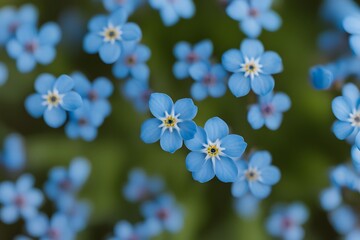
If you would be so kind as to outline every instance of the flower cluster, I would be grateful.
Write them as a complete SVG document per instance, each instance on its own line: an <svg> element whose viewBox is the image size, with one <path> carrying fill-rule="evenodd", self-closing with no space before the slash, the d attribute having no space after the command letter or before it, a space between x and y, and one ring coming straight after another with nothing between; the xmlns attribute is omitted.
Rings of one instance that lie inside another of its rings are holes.
<svg viewBox="0 0 360 240"><path fill-rule="evenodd" d="M176 233L182 229L184 218L182 209L176 202L173 196L167 193L163 193L165 185L162 179L158 177L149 177L142 169L135 169L130 172L128 181L123 190L124 195L126 199L132 202L140 203L141 214L146 219L142 222L138 223L133 226L128 222L123 220L123 221L118 222L114 228L114 236L108 239L114 240L131 239L149 239L158 235L165 231L172 233Z"/></svg>

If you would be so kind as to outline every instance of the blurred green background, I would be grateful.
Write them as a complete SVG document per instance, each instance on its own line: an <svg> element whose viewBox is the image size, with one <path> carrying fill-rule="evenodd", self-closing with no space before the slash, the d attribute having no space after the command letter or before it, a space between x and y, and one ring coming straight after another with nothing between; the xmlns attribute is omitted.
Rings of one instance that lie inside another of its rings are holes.
<svg viewBox="0 0 360 240"><path fill-rule="evenodd" d="M0 49L0 60L8 65L11 74L8 82L0 88L0 138L11 132L19 132L25 136L28 154L28 161L25 171L36 175L36 187L42 187L50 168L59 165L67 166L74 156L85 156L92 162L92 174L80 197L92 201L93 211L88 228L79 235L79 239L103 239L111 233L116 222L122 219L135 223L142 220L138 207L125 201L120 191L127 180L128 172L135 167L143 168L148 173L161 175L166 182L168 191L173 193L186 211L185 226L178 235L162 235L155 239L200 240L232 240L236 239L253 240L272 239L266 235L264 223L272 204L279 202L303 201L310 208L311 217L306 226L306 239L337 239L337 235L329 225L326 215L320 208L318 201L319 191L328 185L328 171L331 166L348 160L350 149L346 143L336 139L330 129L334 119L330 106L331 100L339 92L318 92L312 89L308 81L308 70L311 65L324 62L317 49L316 39L319 32L325 28L318 15L321 0L275 0L274 7L282 17L284 26L276 33L263 32L260 37L267 50L274 50L282 56L285 70L276 76L276 91L285 91L292 99L292 109L286 114L281 128L275 132L265 129L254 131L247 122L247 106L257 99L252 95L237 99L229 92L221 99L207 99L197 103L199 111L195 121L200 125L213 116L219 116L229 124L232 132L242 135L248 144L248 150L259 149L269 150L273 156L273 163L281 169L282 179L273 189L271 196L262 203L259 215L253 219L241 219L235 212L229 185L216 180L203 184L195 182L185 167L186 148L171 154L161 151L159 144L145 145L139 138L141 124L150 114L141 115L121 96L120 86L123 82L112 77L111 67L102 63L97 55L88 55L82 51L81 40L71 33L63 38L71 40L71 44L65 42L59 47L56 60L49 66L38 66L31 74L20 74L16 69L14 61L9 59L4 49ZM46 72L56 75L71 73L76 70L83 71L91 80L99 76L108 76L113 82L116 90L111 98L113 112L100 129L97 139L90 143L79 140L75 141L67 139L63 128L51 129L41 120L34 119L27 114L23 105L24 99L33 91L33 83L38 74ZM237 48L245 37L240 31L236 22L227 17L217 0L194 0L197 8L195 17L189 20L182 20L173 27L167 28L162 24L158 12L147 6L138 10L130 19L141 26L143 33L143 43L151 47L152 55L149 64L151 71L150 85L154 91L167 93L174 99L189 97L190 80L176 81L170 70L175 60L172 53L173 47L180 39L194 43L207 38L214 42L214 58L219 61L223 52L231 48ZM38 0L27 1L13 0L0 0L0 7L7 5L19 6L24 3L32 3L39 8L40 22L58 21L64 11L71 10L80 13L84 24L95 14L105 12L100 1L80 0L64 0L60 1ZM23 230L22 223L9 226L0 223L0 239L11 239ZM16 179L18 175L10 175L1 170L1 180ZM42 210L51 213L53 205L47 204ZM85 25L74 32L82 33L86 30Z"/></svg>

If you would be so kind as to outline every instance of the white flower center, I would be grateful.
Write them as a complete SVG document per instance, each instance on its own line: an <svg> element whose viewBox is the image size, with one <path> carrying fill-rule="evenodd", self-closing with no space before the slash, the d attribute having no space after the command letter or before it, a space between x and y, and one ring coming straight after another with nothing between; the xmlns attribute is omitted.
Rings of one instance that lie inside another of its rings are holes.
<svg viewBox="0 0 360 240"><path fill-rule="evenodd" d="M245 178L249 181L256 181L260 178L260 174L257 168L255 168L249 167L245 172Z"/></svg>
<svg viewBox="0 0 360 240"><path fill-rule="evenodd" d="M47 106L48 110L50 110L54 107L58 107L58 105L62 103L64 94L59 94L58 90L56 89L55 89L52 91L48 90L47 94L43 94L42 97L44 100L42 103L43 106Z"/></svg>
<svg viewBox="0 0 360 240"><path fill-rule="evenodd" d="M102 32L98 33L103 37L103 41L105 42L109 42L112 44L114 44L116 40L121 40L121 36L123 32L121 30L120 26L115 26L110 22L109 21L108 26L104 27Z"/></svg>
<svg viewBox="0 0 360 240"><path fill-rule="evenodd" d="M162 128L162 133L165 132L166 129L169 129L170 132L173 132L174 129L178 131L179 133L180 129L177 124L181 122L182 122L182 120L177 118L181 115L179 114L175 115L174 110L174 108L171 113L170 115L168 112L165 112L165 117L158 119L162 121L162 122L159 126L159 128Z"/></svg>
<svg viewBox="0 0 360 240"><path fill-rule="evenodd" d="M226 149L221 147L221 142L218 138L215 142L211 142L208 138L207 143L208 144L203 144L203 147L202 152L206 154L205 160L211 159L213 162L213 164L216 159L220 160L220 156L222 156L224 155L223 151Z"/></svg>
<svg viewBox="0 0 360 240"><path fill-rule="evenodd" d="M260 74L258 73L262 73L262 67L264 66L259 63L260 59L260 58L255 59L253 57L249 59L248 57L245 57L245 63L243 63L242 62L240 71L243 72L245 77L251 76L250 77L252 81L256 75L257 76Z"/></svg>
<svg viewBox="0 0 360 240"><path fill-rule="evenodd" d="M360 111L358 110L354 110L352 114L351 112L349 119L348 120L351 124L351 126L356 127L360 127Z"/></svg>

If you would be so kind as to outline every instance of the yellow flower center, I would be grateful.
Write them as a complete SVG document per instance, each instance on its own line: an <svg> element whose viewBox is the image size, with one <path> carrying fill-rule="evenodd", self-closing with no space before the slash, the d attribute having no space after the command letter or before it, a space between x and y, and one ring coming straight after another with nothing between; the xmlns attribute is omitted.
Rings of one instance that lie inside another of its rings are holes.
<svg viewBox="0 0 360 240"><path fill-rule="evenodd" d="M173 127L175 126L177 122L176 118L171 115L169 115L164 121L163 119L164 126L170 128L168 127Z"/></svg>
<svg viewBox="0 0 360 240"><path fill-rule="evenodd" d="M215 145L209 145L207 149L207 154L211 157L216 157L219 153L219 148Z"/></svg>

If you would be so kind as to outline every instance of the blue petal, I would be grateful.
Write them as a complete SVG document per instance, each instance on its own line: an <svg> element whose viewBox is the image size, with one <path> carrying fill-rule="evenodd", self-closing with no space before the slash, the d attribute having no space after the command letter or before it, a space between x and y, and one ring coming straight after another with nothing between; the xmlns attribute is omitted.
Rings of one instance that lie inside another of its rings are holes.
<svg viewBox="0 0 360 240"><path fill-rule="evenodd" d="M185 144L188 149L192 151L200 151L205 147L203 146L206 142L207 144L207 136L204 129L198 126L195 134L193 139L185 141Z"/></svg>
<svg viewBox="0 0 360 240"><path fill-rule="evenodd" d="M275 167L271 166L260 169L262 170L261 171L261 178L260 182L267 185L273 185L279 182L281 175L279 169Z"/></svg>
<svg viewBox="0 0 360 240"><path fill-rule="evenodd" d="M130 71L130 68L123 63L124 62L119 61L115 63L112 68L113 75L117 78L121 78L119 79L125 78L129 75Z"/></svg>
<svg viewBox="0 0 360 240"><path fill-rule="evenodd" d="M75 186L79 187L83 185L88 178L90 174L91 168L91 166L88 160L84 158L78 157L74 159L73 159L70 165L68 175L71 181Z"/></svg>
<svg viewBox="0 0 360 240"><path fill-rule="evenodd" d="M155 118L151 118L153 119L149 119L144 122L141 127L141 139L146 143L153 143L159 140L161 135L161 128L158 126L161 125L161 121Z"/></svg>
<svg viewBox="0 0 360 240"><path fill-rule="evenodd" d="M181 61L177 62L173 65L173 73L177 79L181 80L186 78L189 77L189 64L185 62Z"/></svg>
<svg viewBox="0 0 360 240"><path fill-rule="evenodd" d="M208 160L207 160L203 166L199 171L193 173L192 175L195 180L201 183L204 183L210 181L213 177L214 179L215 173L212 165L212 161Z"/></svg>
<svg viewBox="0 0 360 240"><path fill-rule="evenodd" d="M360 150L356 147L358 146L352 146L351 151L352 162L354 167L357 171L358 172L360 172Z"/></svg>
<svg viewBox="0 0 360 240"><path fill-rule="evenodd" d="M360 149L360 134L359 132L356 136L355 140L355 144L358 149Z"/></svg>
<svg viewBox="0 0 360 240"><path fill-rule="evenodd" d="M45 73L38 76L35 82L35 89L38 93L42 94L46 94L49 90L52 90L56 79L55 78L54 76L50 74Z"/></svg>
<svg viewBox="0 0 360 240"><path fill-rule="evenodd" d="M19 217L19 212L17 208L13 205L6 205L8 206L4 206L0 211L0 217L3 222L7 224L11 224L15 222Z"/></svg>
<svg viewBox="0 0 360 240"><path fill-rule="evenodd" d="M64 124L64 123L66 120L66 113L63 109L59 107L55 107L50 110L45 110L44 115L44 119L45 121L50 127L57 128Z"/></svg>
<svg viewBox="0 0 360 240"><path fill-rule="evenodd" d="M180 1L177 1L173 2L173 6L175 9L178 15L186 19L190 18L194 15L195 11L195 6L193 2L194 1L188 0L184 0Z"/></svg>
<svg viewBox="0 0 360 240"><path fill-rule="evenodd" d="M351 111L352 111L351 106L351 105L348 99L344 97L336 97L332 102L332 109L335 116L337 118L341 121L347 121L349 118Z"/></svg>
<svg viewBox="0 0 360 240"><path fill-rule="evenodd" d="M278 112L276 112L271 115L267 116L265 119L265 125L271 130L277 130L280 126L282 122L282 118L283 118L282 114Z"/></svg>
<svg viewBox="0 0 360 240"><path fill-rule="evenodd" d="M241 46L240 48L243 55L243 57L254 58L258 58L263 54L264 50L263 44L258 40L249 39L245 39L241 44Z"/></svg>
<svg viewBox="0 0 360 240"><path fill-rule="evenodd" d="M203 80L204 77L208 74L209 74L209 67L206 63L202 62L197 62L190 67L189 71L190 75L194 80L199 81Z"/></svg>
<svg viewBox="0 0 360 240"><path fill-rule="evenodd" d="M346 31L351 34L359 35L360 33L360 17L358 16L349 16L345 18L343 22L343 26L345 30Z"/></svg>
<svg viewBox="0 0 360 240"><path fill-rule="evenodd" d="M24 50L22 45L17 41L13 39L11 41L10 39L6 45L6 49L8 54L11 58L16 59L22 54Z"/></svg>
<svg viewBox="0 0 360 240"><path fill-rule="evenodd" d="M228 126L223 120L218 117L213 117L206 122L204 127L206 134L207 132L208 139L210 139L210 141L214 142L218 139L220 140L229 134L229 130Z"/></svg>
<svg viewBox="0 0 360 240"><path fill-rule="evenodd" d="M221 159L220 160L216 160L215 165L215 173L219 180L223 182L234 182L237 178L238 173L238 169L233 160L229 158L225 157L221 157Z"/></svg>
<svg viewBox="0 0 360 240"><path fill-rule="evenodd" d="M267 94L273 90L275 85L273 77L269 75L262 75L262 74L258 76L255 76L253 80L251 80L251 86L254 92L259 95L262 96L266 95Z"/></svg>
<svg viewBox="0 0 360 240"><path fill-rule="evenodd" d="M321 90L330 88L334 80L334 78L333 73L326 68L321 66L316 66L310 69L310 78L311 82L315 89Z"/></svg>
<svg viewBox="0 0 360 240"><path fill-rule="evenodd" d="M196 116L198 109L195 105L192 99L188 98L183 98L185 99L181 99L175 102L174 108L175 114L176 115L180 114L179 117L179 119L184 120L191 120Z"/></svg>
<svg viewBox="0 0 360 240"><path fill-rule="evenodd" d="M62 101L61 105L65 110L70 111L74 111L82 106L82 100L81 96L78 93L71 91L67 93L66 93L63 98L63 103Z"/></svg>
<svg viewBox="0 0 360 240"><path fill-rule="evenodd" d="M115 44L109 43L106 43L102 44L99 50L99 55L102 61L107 64L111 64L117 61L120 56L121 52L121 49L118 44L114 43Z"/></svg>
<svg viewBox="0 0 360 240"><path fill-rule="evenodd" d="M175 24L179 21L179 17L175 10L174 10L172 6L166 6L160 10L160 14L162 19L165 26L171 26Z"/></svg>
<svg viewBox="0 0 360 240"><path fill-rule="evenodd" d="M43 100L40 94L33 94L26 98L25 103L25 107L27 111L32 117L37 118L38 118L42 116L44 112L46 107L43 105L42 104Z"/></svg>
<svg viewBox="0 0 360 240"><path fill-rule="evenodd" d="M171 98L167 95L162 93L154 93L152 94L151 94L149 102L149 107L152 114L157 118L161 118L165 117L165 113L166 111L169 115L171 113L173 106L173 102Z"/></svg>
<svg viewBox="0 0 360 240"><path fill-rule="evenodd" d="M289 110L291 106L291 101L287 94L282 93L278 93L276 94L275 94L272 101L274 106L276 110L277 111L284 112Z"/></svg>
<svg viewBox="0 0 360 240"><path fill-rule="evenodd" d="M191 53L191 45L189 43L185 42L180 42L175 45L173 52L176 58L180 60L186 60L187 56Z"/></svg>
<svg viewBox="0 0 360 240"><path fill-rule="evenodd" d="M160 138L160 144L162 149L167 152L173 153L177 150L181 148L183 143L183 140L180 135L177 131L173 131L172 133L168 130L166 130L162 135Z"/></svg>
<svg viewBox="0 0 360 240"><path fill-rule="evenodd" d="M242 137L238 135L232 134L231 134L221 139L221 147L225 148L225 150L223 152L227 155L232 158L237 158L241 157L245 150L247 146L247 145Z"/></svg>
<svg viewBox="0 0 360 240"><path fill-rule="evenodd" d="M269 152L267 151L256 151L258 152L254 152L250 157L249 167L260 169L269 166L271 162L272 158Z"/></svg>
<svg viewBox="0 0 360 240"><path fill-rule="evenodd" d="M131 73L133 77L134 78L140 80L148 80L150 73L149 67L145 64L137 64L131 68Z"/></svg>
<svg viewBox="0 0 360 240"><path fill-rule="evenodd" d="M151 56L151 52L150 48L145 45L141 44L138 44L134 52L137 58L137 59L140 63L144 63L144 62L148 61Z"/></svg>
<svg viewBox="0 0 360 240"><path fill-rule="evenodd" d="M41 28L38 36L41 44L54 46L54 45L58 44L61 38L61 30L59 26L55 23L51 22L44 24Z"/></svg>
<svg viewBox="0 0 360 240"><path fill-rule="evenodd" d="M343 96L348 98L351 102L352 106L356 107L360 96L359 90L355 84L351 83L348 83L343 86L342 91Z"/></svg>
<svg viewBox="0 0 360 240"><path fill-rule="evenodd" d="M252 194L256 197L260 199L263 199L269 196L271 192L271 187L268 186L261 183L257 181L252 181L250 182L249 183L249 188Z"/></svg>
<svg viewBox="0 0 360 240"><path fill-rule="evenodd" d="M26 73L32 71L35 67L36 63L35 58L31 55L27 53L22 53L17 60L16 64L18 69L21 73Z"/></svg>
<svg viewBox="0 0 360 240"><path fill-rule="evenodd" d="M338 139L343 140L350 136L354 129L349 122L337 121L335 121L332 127L332 129L334 133Z"/></svg>
<svg viewBox="0 0 360 240"><path fill-rule="evenodd" d="M194 83L191 88L191 95L195 100L200 101L206 98L208 94L207 89L202 83Z"/></svg>
<svg viewBox="0 0 360 240"><path fill-rule="evenodd" d="M113 92L114 87L110 80L104 77L100 77L96 79L95 78L93 85L93 89L97 92L98 96L102 98L106 98L110 97Z"/></svg>
<svg viewBox="0 0 360 240"><path fill-rule="evenodd" d="M111 14L108 21L112 23L112 24L116 26L118 25L122 25L127 22L128 15L124 9L120 8L121 9L116 10L113 12Z"/></svg>
<svg viewBox="0 0 360 240"><path fill-rule="evenodd" d="M249 191L248 183L246 181L242 180L233 183L231 189L232 196L237 198L242 197Z"/></svg>
<svg viewBox="0 0 360 240"><path fill-rule="evenodd" d="M86 52L90 54L93 54L99 51L100 48L103 43L103 40L98 34L90 33L85 36L83 44L83 47Z"/></svg>
<svg viewBox="0 0 360 240"><path fill-rule="evenodd" d="M54 89L56 89L60 92L58 93L64 93L69 91L74 88L75 84L73 80L70 76L62 74L58 79L57 79L54 85Z"/></svg>
<svg viewBox="0 0 360 240"><path fill-rule="evenodd" d="M210 86L208 90L211 97L218 98L222 97L226 92L226 85L222 82L220 82L213 86Z"/></svg>
<svg viewBox="0 0 360 240"><path fill-rule="evenodd" d="M186 121L178 123L178 127L180 128L180 132L181 136L184 140L189 140L193 138L196 132L197 127L195 123L192 121Z"/></svg>
<svg viewBox="0 0 360 240"><path fill-rule="evenodd" d="M257 38L260 34L262 29L260 24L253 18L248 18L246 19L240 23L240 27L244 34L251 38ZM245 56L252 57L249 55L243 55Z"/></svg>
<svg viewBox="0 0 360 240"><path fill-rule="evenodd" d="M82 97L87 97L89 92L91 91L91 86L90 82L84 74L80 72L74 72L76 73L72 73L70 77L74 80L74 90L79 93Z"/></svg>
<svg viewBox="0 0 360 240"><path fill-rule="evenodd" d="M358 35L353 35L355 36L350 36L349 40L351 48L356 55L359 56L360 54L360 36Z"/></svg>
<svg viewBox="0 0 360 240"><path fill-rule="evenodd" d="M104 15L97 15L91 19L88 24L88 28L90 31L98 33L98 32L102 31L105 26L106 26L108 22L108 18Z"/></svg>
<svg viewBox="0 0 360 240"><path fill-rule="evenodd" d="M213 45L211 41L209 40L203 40L194 46L194 52L196 55L204 60L206 60L212 56L213 50Z"/></svg>
<svg viewBox="0 0 360 240"><path fill-rule="evenodd" d="M224 67L227 71L233 72L237 72L240 71L241 67L241 63L242 65L244 63L244 59L241 52L239 50L235 49L231 49L227 51L222 55L222 63Z"/></svg>
<svg viewBox="0 0 360 240"><path fill-rule="evenodd" d="M121 36L126 41L139 41L141 38L142 37L142 33L140 28L137 24L133 23L125 23L121 29L122 31L123 32Z"/></svg>
<svg viewBox="0 0 360 240"><path fill-rule="evenodd" d="M43 47L38 47L34 54L35 59L41 64L46 65L50 64L54 59L56 55L56 51L55 48L48 46L41 46Z"/></svg>
<svg viewBox="0 0 360 240"><path fill-rule="evenodd" d="M248 114L247 118L249 123L253 129L259 129L265 124L265 120L260 109L258 105L255 105L251 106L248 112Z"/></svg>
<svg viewBox="0 0 360 240"><path fill-rule="evenodd" d="M248 15L249 9L249 5L244 1L232 1L228 6L226 9L226 12L229 17L235 20L240 21L244 20Z"/></svg>
<svg viewBox="0 0 360 240"><path fill-rule="evenodd" d="M277 31L280 27L282 23L282 21L279 15L273 11L268 11L264 13L262 13L260 18L259 20L263 28L267 30L272 32Z"/></svg>
<svg viewBox="0 0 360 240"><path fill-rule="evenodd" d="M204 153L198 152L191 152L187 155L186 160L186 166L187 170L193 172L197 172L201 170L203 168L206 161L205 158L206 155Z"/></svg>
<svg viewBox="0 0 360 240"><path fill-rule="evenodd" d="M275 52L270 51L266 51L261 57L260 63L263 67L262 68L263 73L266 74L274 74L279 73L283 70L283 66L281 57Z"/></svg>
<svg viewBox="0 0 360 240"><path fill-rule="evenodd" d="M247 95L250 91L251 87L250 83L250 79L245 77L244 76L242 73L237 73L235 74L234 74L230 77L228 85L230 90L233 94L233 95L237 97L241 97Z"/></svg>

